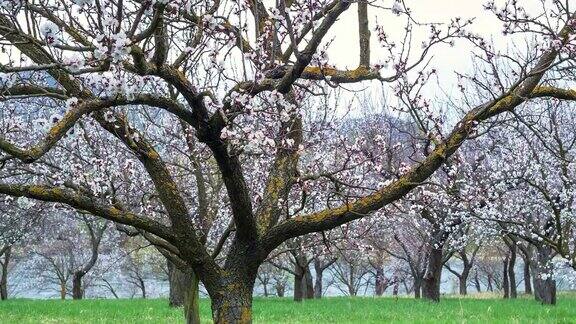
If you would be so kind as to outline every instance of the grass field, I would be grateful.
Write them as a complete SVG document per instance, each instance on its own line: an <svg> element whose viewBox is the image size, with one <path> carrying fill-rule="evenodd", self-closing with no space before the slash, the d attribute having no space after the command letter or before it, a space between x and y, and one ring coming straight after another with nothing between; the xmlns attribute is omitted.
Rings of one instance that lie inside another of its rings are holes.
<svg viewBox="0 0 576 324"><path fill-rule="evenodd" d="M289 299L269 298L270 299L257 298L254 302L254 322L259 323L484 323L576 323L576 295L561 295L557 307L543 306L530 299L505 300L494 298L473 299L445 298L438 305L409 298L328 298L320 300L312 300L297 304ZM0 302L0 323L156 323L180 323L182 318L181 310L169 308L165 299L146 300L93 300L71 301L49 300L29 300L17 299ZM201 305L201 316L203 321L210 322L209 300L203 299Z"/></svg>

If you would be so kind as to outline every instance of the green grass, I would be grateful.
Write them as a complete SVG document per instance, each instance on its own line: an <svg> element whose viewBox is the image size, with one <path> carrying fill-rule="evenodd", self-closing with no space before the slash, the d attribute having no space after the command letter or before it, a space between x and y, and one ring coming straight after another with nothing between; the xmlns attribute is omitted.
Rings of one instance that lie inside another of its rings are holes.
<svg viewBox="0 0 576 324"><path fill-rule="evenodd" d="M576 295L561 295L557 306L543 306L528 298L522 298L515 300L504 300L496 298L445 298L438 305L409 298L327 298L320 300L312 300L297 304L289 299L271 298L267 299L257 298L254 302L254 322L259 323L484 323L576 323ZM172 309L167 306L167 301L163 299L145 300L90 300L74 301L18 299L0 302L0 323L163 323L182 323L182 314L180 309ZM203 299L201 303L201 316L203 321L210 322L209 300Z"/></svg>

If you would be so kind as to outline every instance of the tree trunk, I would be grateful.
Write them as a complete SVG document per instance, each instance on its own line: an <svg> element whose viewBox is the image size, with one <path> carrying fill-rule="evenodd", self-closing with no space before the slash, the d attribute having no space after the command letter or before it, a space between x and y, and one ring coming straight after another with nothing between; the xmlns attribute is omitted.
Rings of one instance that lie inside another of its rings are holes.
<svg viewBox="0 0 576 324"><path fill-rule="evenodd" d="M556 283L553 277L552 268L550 262L552 258L552 252L550 248L546 246L540 246L536 248L537 258L535 267L534 282L534 291L535 299L543 304L552 305L556 305Z"/></svg>
<svg viewBox="0 0 576 324"><path fill-rule="evenodd" d="M507 299L508 298L510 297L509 281L508 272L508 263L509 265L508 257L506 257L503 262L503 280L502 284L503 294L504 292L503 298Z"/></svg>
<svg viewBox="0 0 576 324"><path fill-rule="evenodd" d="M188 286L185 292L184 297L185 297L184 312L187 324L200 324L199 298L199 279L192 270L187 275L188 281L187 279Z"/></svg>
<svg viewBox="0 0 576 324"><path fill-rule="evenodd" d="M169 261L167 261L168 270L169 288L169 307L179 307L184 306L185 300L185 294L187 289L189 289L190 282L190 278L182 271Z"/></svg>
<svg viewBox="0 0 576 324"><path fill-rule="evenodd" d="M144 280L142 278L138 278L138 282L139 281L142 294L142 298L145 299L146 299L147 295L146 294L146 289Z"/></svg>
<svg viewBox="0 0 576 324"><path fill-rule="evenodd" d="M315 257L314 263L315 273L316 275L314 289L314 296L317 300L318 299L322 298L323 290L323 273L326 267L323 267L319 260Z"/></svg>
<svg viewBox="0 0 576 324"><path fill-rule="evenodd" d="M422 292L423 298L435 302L439 302L440 294L440 287L441 275L443 263L443 251L441 247L440 249L432 247L427 261L427 268L423 280L422 288Z"/></svg>
<svg viewBox="0 0 576 324"><path fill-rule="evenodd" d="M385 288L385 277L383 269L379 266L376 270L375 287L375 292L376 296L381 296L384 294Z"/></svg>
<svg viewBox="0 0 576 324"><path fill-rule="evenodd" d="M525 289L524 289L526 294L532 294L531 275L530 266L530 262L528 258L524 259L523 271L524 285Z"/></svg>
<svg viewBox="0 0 576 324"><path fill-rule="evenodd" d="M495 291L494 290L493 286L493 282L492 275L488 274L487 277L487 290L491 292Z"/></svg>
<svg viewBox="0 0 576 324"><path fill-rule="evenodd" d="M304 278L305 273L303 268L297 264L295 265L294 284L294 301L301 302L304 296L303 286Z"/></svg>
<svg viewBox="0 0 576 324"><path fill-rule="evenodd" d="M285 291L286 287L284 283L278 282L275 284L276 292L278 297L284 297L285 293Z"/></svg>
<svg viewBox="0 0 576 324"><path fill-rule="evenodd" d="M399 292L399 283L397 280L394 284L393 288L392 293L393 296L397 296Z"/></svg>
<svg viewBox="0 0 576 324"><path fill-rule="evenodd" d="M466 278L463 274L458 278L459 282L459 294L462 295L467 295L467 276Z"/></svg>
<svg viewBox="0 0 576 324"><path fill-rule="evenodd" d="M61 282L60 285L60 296L61 300L65 300L66 298L67 290L66 286L66 282Z"/></svg>
<svg viewBox="0 0 576 324"><path fill-rule="evenodd" d="M0 283L0 300L7 300L8 298L8 268L10 260L11 254L11 248L10 246L5 250L4 255L4 259L1 263L1 267L0 272L1 270Z"/></svg>
<svg viewBox="0 0 576 324"><path fill-rule="evenodd" d="M421 298L422 286L422 279L420 278L414 278L414 288L413 286L414 291L414 295L415 299L419 299Z"/></svg>
<svg viewBox="0 0 576 324"><path fill-rule="evenodd" d="M212 306L213 320L215 324L245 324L252 323L252 298L250 294L239 292L236 293L230 292L221 298L212 299Z"/></svg>
<svg viewBox="0 0 576 324"><path fill-rule="evenodd" d="M236 273L232 273L230 277L223 279L222 286L218 288L209 290L211 301L213 320L214 324L247 324L252 323L252 298L253 290L256 278L257 269L246 269Z"/></svg>
<svg viewBox="0 0 576 324"><path fill-rule="evenodd" d="M516 250L518 249L514 243L510 248L510 255L508 269L509 282L510 294L510 298L517 298L517 291L515 273L515 266L517 255Z"/></svg>
<svg viewBox="0 0 576 324"><path fill-rule="evenodd" d="M79 300L83 298L84 293L82 285L82 279L84 275L84 273L80 271L76 271L73 275L72 280L72 296L74 300Z"/></svg>
<svg viewBox="0 0 576 324"><path fill-rule="evenodd" d="M479 278L478 273L479 272L475 271L474 280L475 287L478 293L479 291L479 294L482 290L481 289L481 284Z"/></svg>
<svg viewBox="0 0 576 324"><path fill-rule="evenodd" d="M322 297L323 289L323 271L324 271L319 263L320 262L315 262L315 273L316 275L314 289L314 298L319 299Z"/></svg>
<svg viewBox="0 0 576 324"><path fill-rule="evenodd" d="M305 291L306 295L305 296L306 299L314 299L314 294L315 294L314 290L313 279L310 270L307 268L304 276L305 282L304 282L306 290Z"/></svg>

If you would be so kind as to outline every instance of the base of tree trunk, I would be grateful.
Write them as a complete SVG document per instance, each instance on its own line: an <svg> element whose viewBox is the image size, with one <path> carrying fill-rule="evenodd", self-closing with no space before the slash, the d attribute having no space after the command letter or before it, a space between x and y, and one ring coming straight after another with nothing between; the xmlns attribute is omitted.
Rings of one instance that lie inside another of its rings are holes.
<svg viewBox="0 0 576 324"><path fill-rule="evenodd" d="M215 324L248 324L252 323L252 304L251 297L244 297L240 295L228 296L225 298L218 300L212 299L212 306L213 320Z"/></svg>
<svg viewBox="0 0 576 324"><path fill-rule="evenodd" d="M72 296L74 300L79 300L83 298L83 294L82 283L83 274L81 273L74 273L72 280L73 285L72 290Z"/></svg>

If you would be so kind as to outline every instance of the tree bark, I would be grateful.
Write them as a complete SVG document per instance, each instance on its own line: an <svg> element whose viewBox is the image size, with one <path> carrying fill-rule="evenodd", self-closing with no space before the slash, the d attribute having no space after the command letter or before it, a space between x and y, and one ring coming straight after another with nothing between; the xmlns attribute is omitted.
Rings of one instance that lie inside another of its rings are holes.
<svg viewBox="0 0 576 324"><path fill-rule="evenodd" d="M530 263L529 260L524 259L523 271L524 285L525 289L524 289L526 294L532 294L531 275L530 267Z"/></svg>
<svg viewBox="0 0 576 324"><path fill-rule="evenodd" d="M478 273L479 272L475 271L474 280L474 284L476 289L478 293L482 292L481 288L481 284L479 278Z"/></svg>
<svg viewBox="0 0 576 324"><path fill-rule="evenodd" d="M276 282L275 286L277 295L279 297L284 297L286 288L285 284L280 282Z"/></svg>
<svg viewBox="0 0 576 324"><path fill-rule="evenodd" d="M65 300L66 298L67 291L66 284L65 282L61 282L60 285L60 296L61 300Z"/></svg>
<svg viewBox="0 0 576 324"><path fill-rule="evenodd" d="M4 259L1 263L0 261L1 266L0 285L0 300L7 300L8 298L8 268L10 260L11 254L11 247L9 246L5 249L4 254Z"/></svg>
<svg viewBox="0 0 576 324"><path fill-rule="evenodd" d="M509 265L508 257L506 257L503 262L503 280L502 284L503 294L504 292L503 298L508 299L510 296L510 291L509 286L510 286L509 282L508 271L508 263Z"/></svg>
<svg viewBox="0 0 576 324"><path fill-rule="evenodd" d="M76 271L73 275L72 280L72 296L74 300L78 300L83 299L84 292L83 290L82 283L82 279L84 275L84 273L80 271Z"/></svg>
<svg viewBox="0 0 576 324"><path fill-rule="evenodd" d="M199 301L199 279L195 274L192 269L187 269L187 271L183 271L168 260L168 270L170 289L169 303L170 307L184 307L184 314L187 324L200 324Z"/></svg>
<svg viewBox="0 0 576 324"><path fill-rule="evenodd" d="M169 289L169 307L180 307L184 306L185 300L185 293L189 286L189 277L182 271L176 267L173 263L168 260L167 263L168 269Z"/></svg>
<svg viewBox="0 0 576 324"><path fill-rule="evenodd" d="M304 277L305 291L305 298L308 299L314 299L315 292L314 291L313 279L310 271L307 267Z"/></svg>
<svg viewBox="0 0 576 324"><path fill-rule="evenodd" d="M213 322L216 324L229 324L233 323L242 324L247 324L252 323L252 295L256 277L257 269L249 269L240 270L229 277L225 277L219 287L209 289L209 293L211 298Z"/></svg>
<svg viewBox="0 0 576 324"><path fill-rule="evenodd" d="M467 276L466 278L463 274L462 276L458 278L459 282L459 294L462 295L467 295Z"/></svg>
<svg viewBox="0 0 576 324"><path fill-rule="evenodd" d="M493 284L493 280L492 275L488 274L487 277L487 290L491 292L495 291L494 290Z"/></svg>
<svg viewBox="0 0 576 324"><path fill-rule="evenodd" d="M534 293L535 299L543 304L550 305L556 305L556 283L554 279L550 262L553 256L550 248L546 246L538 246L536 249L537 257L534 274Z"/></svg>
<svg viewBox="0 0 576 324"><path fill-rule="evenodd" d="M184 312L187 324L200 324L199 299L199 279L192 270L187 275L187 280L188 286L185 292L185 296Z"/></svg>
<svg viewBox="0 0 576 324"><path fill-rule="evenodd" d="M414 292L414 297L415 299L419 299L421 298L422 286L422 279L420 278L414 278L414 288L413 286Z"/></svg>
<svg viewBox="0 0 576 324"><path fill-rule="evenodd" d="M426 272L423 279L422 290L422 294L423 298L435 302L439 302L440 296L440 287L441 275L443 263L443 252L442 248L437 248L431 247L429 255L427 262L427 267Z"/></svg>
<svg viewBox="0 0 576 324"><path fill-rule="evenodd" d="M295 264L294 277L294 301L301 302L304 296L303 285L305 272L303 268L297 264Z"/></svg>
<svg viewBox="0 0 576 324"><path fill-rule="evenodd" d="M323 288L323 272L324 270L319 261L315 260L314 265L316 277L315 279L314 290L314 298L318 299L322 298Z"/></svg>
<svg viewBox="0 0 576 324"><path fill-rule="evenodd" d="M384 270L380 267L379 266L376 270L375 287L375 292L376 296L381 296L384 294L385 288L385 279Z"/></svg>
<svg viewBox="0 0 576 324"><path fill-rule="evenodd" d="M229 292L223 298L212 299L212 304L213 320L215 324L227 324L232 323L245 324L252 323L252 299L251 294L241 293L242 292L235 293Z"/></svg>
<svg viewBox="0 0 576 324"><path fill-rule="evenodd" d="M510 255L508 269L509 284L510 294L510 298L514 299L517 298L517 288L516 286L515 267L517 255L516 250L517 252L517 248L515 244L510 245Z"/></svg>

